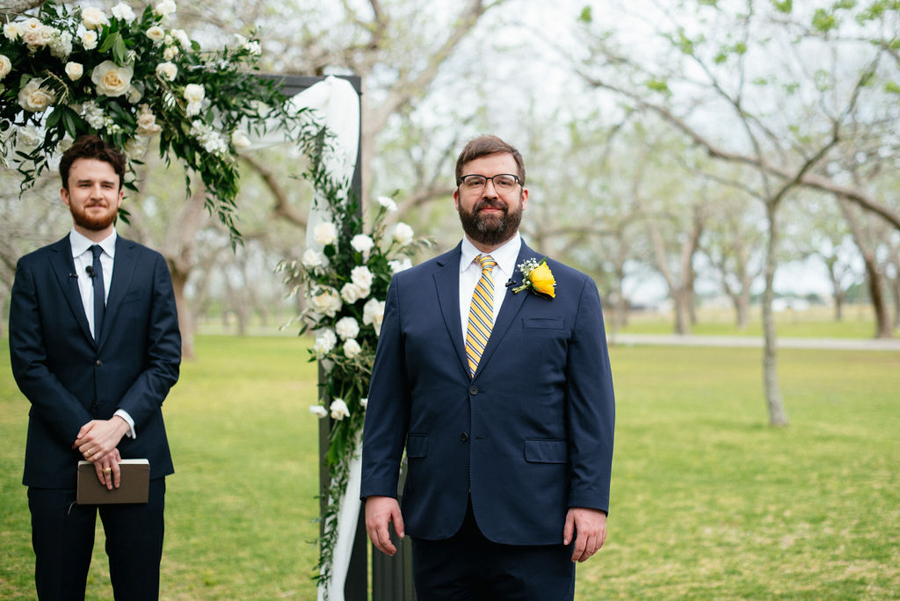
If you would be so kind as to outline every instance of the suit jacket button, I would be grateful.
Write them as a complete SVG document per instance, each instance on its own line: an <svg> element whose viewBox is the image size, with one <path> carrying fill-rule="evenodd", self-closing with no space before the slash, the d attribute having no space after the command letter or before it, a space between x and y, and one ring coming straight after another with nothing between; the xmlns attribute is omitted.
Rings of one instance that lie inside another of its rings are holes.
<svg viewBox="0 0 900 601"><path fill-rule="evenodd" d="M460 436L460 441L464 443L468 441L468 435L466 432L462 432Z"/></svg>
<svg viewBox="0 0 900 601"><path fill-rule="evenodd" d="M477 395L479 391L477 386L473 385L469 388L469 393L472 395Z"/></svg>
<svg viewBox="0 0 900 601"><path fill-rule="evenodd" d="M95 365L99 367L102 366L102 361L98 359L95 361Z"/></svg>

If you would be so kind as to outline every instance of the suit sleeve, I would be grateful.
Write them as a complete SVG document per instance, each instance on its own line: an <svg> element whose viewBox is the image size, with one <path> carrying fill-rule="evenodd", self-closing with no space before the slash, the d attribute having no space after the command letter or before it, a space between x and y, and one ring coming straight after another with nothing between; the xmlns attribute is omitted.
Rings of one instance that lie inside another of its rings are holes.
<svg viewBox="0 0 900 601"><path fill-rule="evenodd" d="M568 506L599 509L608 512L615 415L614 391L599 294L593 281L586 277L579 301L575 324L575 333L569 349L567 379L569 450L571 481Z"/></svg>
<svg viewBox="0 0 900 601"><path fill-rule="evenodd" d="M41 323L38 292L36 288L34 276L26 262L19 260L11 293L9 335L9 341L12 372L21 391L32 404L31 412L48 425L59 439L69 445L74 441L81 427L92 419L91 415L73 394L66 389L48 367L47 344Z"/></svg>
<svg viewBox="0 0 900 601"><path fill-rule="evenodd" d="M369 393L363 436L361 498L372 496L397 496L400 464L405 443L409 420L409 389L405 367L403 343L400 325L399 284L396 275L388 290L383 321L376 353Z"/></svg>
<svg viewBox="0 0 900 601"><path fill-rule="evenodd" d="M170 273L163 257L157 253L153 253L154 261L152 268L152 295L149 324L147 334L147 365L120 400L117 407L126 411L134 419L136 432L139 437L142 425L158 412L172 386L178 381L181 357L181 337L178 322L176 305Z"/></svg>

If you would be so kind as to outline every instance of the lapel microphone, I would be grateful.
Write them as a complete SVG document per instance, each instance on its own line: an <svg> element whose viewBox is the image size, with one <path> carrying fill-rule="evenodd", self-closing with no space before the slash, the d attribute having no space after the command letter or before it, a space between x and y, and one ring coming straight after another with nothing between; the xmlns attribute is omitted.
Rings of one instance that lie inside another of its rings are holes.
<svg viewBox="0 0 900 601"><path fill-rule="evenodd" d="M93 269L92 265L87 265L85 269L86 272L90 278L94 278L96 275Z"/></svg>

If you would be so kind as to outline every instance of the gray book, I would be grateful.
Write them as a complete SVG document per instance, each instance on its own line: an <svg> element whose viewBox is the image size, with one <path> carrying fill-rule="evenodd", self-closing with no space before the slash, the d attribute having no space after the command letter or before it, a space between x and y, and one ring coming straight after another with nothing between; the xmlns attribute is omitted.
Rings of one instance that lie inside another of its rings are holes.
<svg viewBox="0 0 900 601"><path fill-rule="evenodd" d="M79 461L77 469L77 481L76 502L80 505L115 504L126 504L147 503L149 495L149 482L150 468L148 459L126 459L119 462L120 474L120 487L110 490L99 481L93 464L87 461Z"/></svg>

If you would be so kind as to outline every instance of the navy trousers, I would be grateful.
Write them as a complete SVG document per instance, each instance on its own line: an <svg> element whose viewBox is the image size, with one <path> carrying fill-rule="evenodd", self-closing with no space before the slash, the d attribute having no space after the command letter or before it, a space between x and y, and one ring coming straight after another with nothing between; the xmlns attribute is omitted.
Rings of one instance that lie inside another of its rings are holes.
<svg viewBox="0 0 900 601"><path fill-rule="evenodd" d="M28 489L28 497L32 520L32 543L36 558L35 580L39 601L83 601L93 548L98 510L103 524L113 592L117 601L156 601L159 596L159 570L163 547L165 478L150 481L149 503L144 504L100 505L75 505L75 489Z"/></svg>
<svg viewBox="0 0 900 601"><path fill-rule="evenodd" d="M432 541L413 538L413 573L418 601L572 601L574 597L575 579L575 565L571 560L571 548L563 545L533 546L514 546L495 543L485 538L478 527L470 504L462 527L453 537L444 540Z"/></svg>

